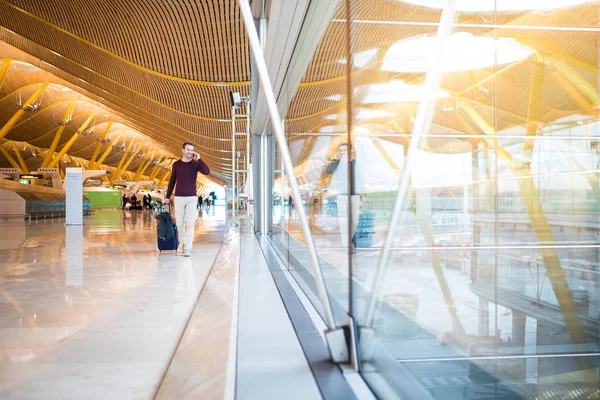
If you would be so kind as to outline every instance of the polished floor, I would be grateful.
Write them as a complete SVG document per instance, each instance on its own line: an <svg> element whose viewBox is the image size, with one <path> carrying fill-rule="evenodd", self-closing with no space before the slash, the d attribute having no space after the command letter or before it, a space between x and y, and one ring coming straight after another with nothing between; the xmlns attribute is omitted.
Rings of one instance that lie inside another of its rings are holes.
<svg viewBox="0 0 600 400"><path fill-rule="evenodd" d="M98 211L86 220L84 227L66 227L63 220L32 222L12 221L1 223L0 239L0 398L21 399L77 398L98 399L147 399L153 397L163 377L215 258L225 239L227 220L224 208L214 207L209 212L204 211L197 221L192 257L186 258L175 252L158 252L156 244L155 222L150 212L112 210Z"/></svg>

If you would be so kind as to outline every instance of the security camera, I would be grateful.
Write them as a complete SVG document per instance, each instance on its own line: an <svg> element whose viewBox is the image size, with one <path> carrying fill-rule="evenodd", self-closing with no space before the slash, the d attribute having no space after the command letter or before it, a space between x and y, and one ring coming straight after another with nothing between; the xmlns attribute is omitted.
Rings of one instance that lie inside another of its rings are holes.
<svg viewBox="0 0 600 400"><path fill-rule="evenodd" d="M234 92L232 91L229 93L230 97L230 103L232 107L240 107L238 106L242 103L242 99L239 93L240 92Z"/></svg>

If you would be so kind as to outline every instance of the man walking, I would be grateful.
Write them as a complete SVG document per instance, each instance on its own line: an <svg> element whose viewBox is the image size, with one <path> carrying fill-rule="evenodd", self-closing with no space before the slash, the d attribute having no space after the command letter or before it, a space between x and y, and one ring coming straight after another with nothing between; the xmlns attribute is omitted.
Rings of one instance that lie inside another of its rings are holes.
<svg viewBox="0 0 600 400"><path fill-rule="evenodd" d="M170 204L170 198L176 183L175 195L174 199L177 229L183 245L183 252L185 257L189 257L191 253L194 231L195 221L197 214L196 180L198 171L207 176L210 172L209 167L200 159L200 155L194 151L194 145L190 142L184 142L182 148L183 155L181 159L172 164L172 169L164 204ZM187 231L184 233L184 221L186 221L187 227Z"/></svg>

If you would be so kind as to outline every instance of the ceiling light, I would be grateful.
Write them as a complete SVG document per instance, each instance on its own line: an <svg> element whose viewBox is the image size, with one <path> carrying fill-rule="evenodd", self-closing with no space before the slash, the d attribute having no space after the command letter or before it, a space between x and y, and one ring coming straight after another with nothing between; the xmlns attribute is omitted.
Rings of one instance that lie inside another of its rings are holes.
<svg viewBox="0 0 600 400"><path fill-rule="evenodd" d="M342 95L340 94L336 94L324 98L325 100L336 101L340 101L342 97Z"/></svg>
<svg viewBox="0 0 600 400"><path fill-rule="evenodd" d="M353 54L352 58L353 62L353 66L357 68L362 68L374 61L376 56L378 53L378 49L371 49L359 53ZM342 59L337 61L342 64L346 64L348 60Z"/></svg>
<svg viewBox="0 0 600 400"><path fill-rule="evenodd" d="M31 64L23 61L17 60L12 60L11 63L11 65L27 66L31 66Z"/></svg>
<svg viewBox="0 0 600 400"><path fill-rule="evenodd" d="M504 0L500 1L494 0L456 0L456 10L464 12L475 12L516 11L546 10L550 9L570 7L576 5L591 2L590 0L529 0L525 1L521 0ZM448 0L396 0L401 2L430 8L440 9L445 8L448 4Z"/></svg>
<svg viewBox="0 0 600 400"><path fill-rule="evenodd" d="M519 43L511 38L502 38L496 39L485 36L475 36L467 32L459 32L448 36L441 56L440 70L444 72L452 72L473 70L492 66L512 63L524 59L532 53L532 49ZM437 37L416 37L399 41L390 47L383 60L382 70L386 71L407 73L426 72L428 69Z"/></svg>

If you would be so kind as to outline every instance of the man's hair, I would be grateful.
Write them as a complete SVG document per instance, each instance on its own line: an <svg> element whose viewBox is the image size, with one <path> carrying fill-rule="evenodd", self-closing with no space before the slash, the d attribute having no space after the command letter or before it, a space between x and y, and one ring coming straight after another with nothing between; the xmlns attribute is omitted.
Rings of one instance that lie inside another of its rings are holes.
<svg viewBox="0 0 600 400"><path fill-rule="evenodd" d="M187 145L192 145L190 146L194 147L194 144L191 142L184 142L182 146L182 150L183 148L184 150Z"/></svg>

